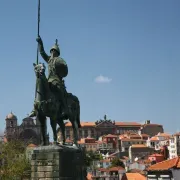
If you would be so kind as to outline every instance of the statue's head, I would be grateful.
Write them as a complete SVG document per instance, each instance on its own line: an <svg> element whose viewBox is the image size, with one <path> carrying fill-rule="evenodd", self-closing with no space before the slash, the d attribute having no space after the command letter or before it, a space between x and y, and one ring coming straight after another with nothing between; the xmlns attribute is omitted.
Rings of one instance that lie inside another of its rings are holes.
<svg viewBox="0 0 180 180"><path fill-rule="evenodd" d="M56 42L54 46L50 49L50 53L53 54L53 57L58 57L60 54L60 49L59 48L57 39L56 38Z"/></svg>
<svg viewBox="0 0 180 180"><path fill-rule="evenodd" d="M35 73L37 77L39 77L45 74L46 67L45 67L44 63L41 63L37 64L33 63Z"/></svg>

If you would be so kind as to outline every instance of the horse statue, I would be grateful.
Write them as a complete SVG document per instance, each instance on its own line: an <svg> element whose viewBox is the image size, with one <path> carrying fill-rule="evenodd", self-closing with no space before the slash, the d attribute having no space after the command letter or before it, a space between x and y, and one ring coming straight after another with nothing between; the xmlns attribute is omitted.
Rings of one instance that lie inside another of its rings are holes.
<svg viewBox="0 0 180 180"><path fill-rule="evenodd" d="M65 127L64 120L70 119L68 120L72 123L73 132L73 144L77 146L77 142L79 137L78 134L78 128L80 128L81 127L80 122L80 108L79 101L77 97L70 93L67 93L67 101L69 112L66 116L62 117L62 111L61 104L50 90L48 83L48 81L45 74L46 67L45 67L44 63L35 64L34 62L34 69L36 77L36 95L34 104L34 108L36 115L37 120L39 120L40 124L42 139L42 144L40 145L47 145L46 138L46 117L50 117L50 122L53 133L53 136L54 144L57 144L57 131L56 129L57 123L60 127L63 141L61 142L64 146L65 142Z"/></svg>

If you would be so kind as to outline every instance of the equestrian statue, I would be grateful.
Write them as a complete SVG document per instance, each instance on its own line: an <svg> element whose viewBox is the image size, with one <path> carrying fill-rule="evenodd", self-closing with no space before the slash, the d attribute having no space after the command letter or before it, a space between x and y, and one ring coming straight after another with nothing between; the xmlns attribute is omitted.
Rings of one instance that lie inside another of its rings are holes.
<svg viewBox="0 0 180 180"><path fill-rule="evenodd" d="M44 63L33 64L36 77L36 94L34 104L34 108L29 116L31 117L35 117L39 120L41 128L42 138L42 145L47 145L46 138L46 117L49 117L53 133L54 144L57 144L57 132L56 128L57 124L59 125L62 133L63 144L65 144L65 129L64 120L69 120L71 122L73 130L73 143L77 146L78 134L78 130L81 126L80 121L80 105L79 100L76 96L71 93L68 93L66 90L64 78L68 75L68 67L64 59L60 57L60 51L57 40L54 46L50 50L50 56L46 54L44 49L43 42L39 35L36 40L38 43L38 49L42 57L48 65L48 77L46 78L45 72L46 68Z"/></svg>

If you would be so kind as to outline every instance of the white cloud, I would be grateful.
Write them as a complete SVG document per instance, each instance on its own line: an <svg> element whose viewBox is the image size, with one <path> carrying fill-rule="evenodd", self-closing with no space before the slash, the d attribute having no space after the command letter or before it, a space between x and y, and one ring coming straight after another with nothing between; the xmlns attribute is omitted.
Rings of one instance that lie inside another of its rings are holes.
<svg viewBox="0 0 180 180"><path fill-rule="evenodd" d="M109 83L113 80L108 77L102 76L104 75L100 75L96 77L94 81L97 83Z"/></svg>

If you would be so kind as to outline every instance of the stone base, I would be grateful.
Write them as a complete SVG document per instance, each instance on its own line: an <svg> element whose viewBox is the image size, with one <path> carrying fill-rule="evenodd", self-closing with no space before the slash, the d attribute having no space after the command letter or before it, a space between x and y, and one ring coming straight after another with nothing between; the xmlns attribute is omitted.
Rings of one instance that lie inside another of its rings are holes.
<svg viewBox="0 0 180 180"><path fill-rule="evenodd" d="M54 145L52 146L43 146L35 148L33 151L31 163L31 180L86 180L86 175L85 158L85 154L83 149L71 146L60 146Z"/></svg>

